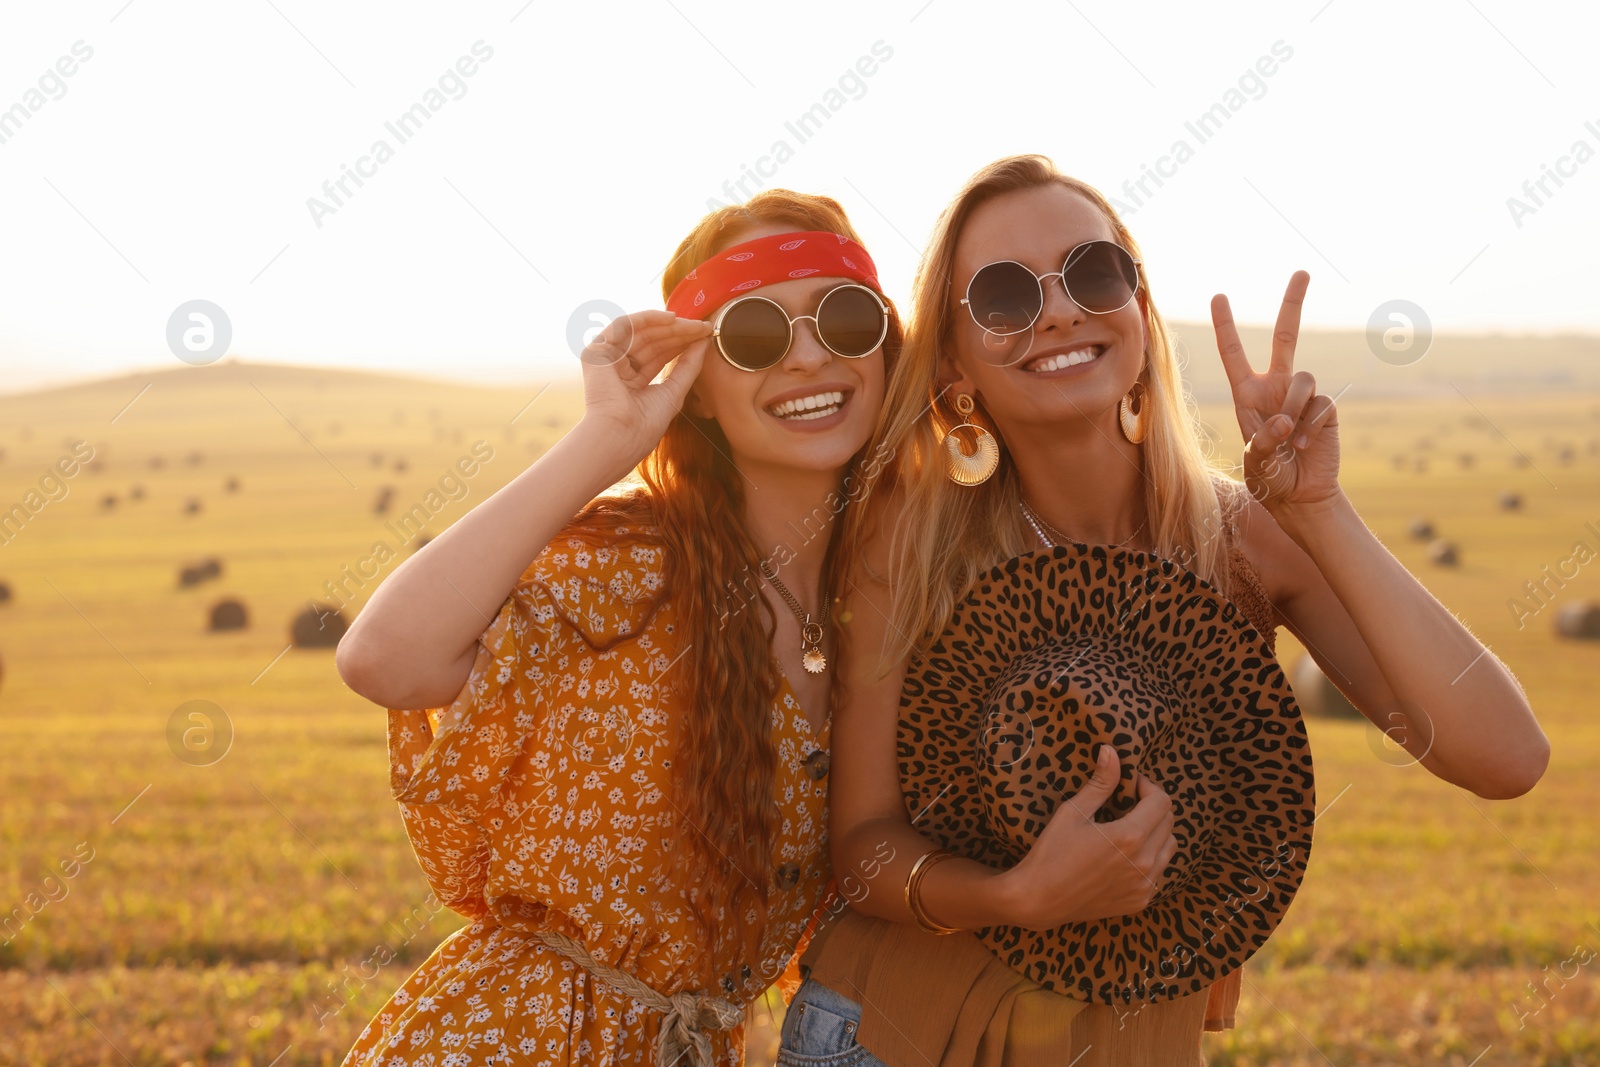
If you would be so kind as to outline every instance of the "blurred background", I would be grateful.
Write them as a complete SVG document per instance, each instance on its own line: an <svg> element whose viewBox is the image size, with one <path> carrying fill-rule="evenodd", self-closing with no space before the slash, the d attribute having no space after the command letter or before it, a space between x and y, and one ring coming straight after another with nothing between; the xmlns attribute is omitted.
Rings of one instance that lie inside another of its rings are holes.
<svg viewBox="0 0 1600 1067"><path fill-rule="evenodd" d="M1600 78L1589 55L1600 15L1582 3L1296 1L1292 3L969 5L943 0L769 8L695 0L645 0L593 9L528 0L450 5L98 0L0 9L0 193L10 205L0 266L0 717L13 741L0 752L0 1064L337 1064L367 1019L461 920L431 901L388 793L383 711L342 686L331 645L395 564L521 472L579 417L578 348L616 313L661 305L660 272L703 212L777 186L832 195L846 207L902 307L933 220L971 172L1001 154L1041 152L1110 195L1141 243L1154 298L1177 328L1191 388L1218 458L1233 463L1242 448L1206 312L1212 294L1227 292L1259 366L1289 273L1312 273L1297 364L1339 401L1345 487L1376 534L1520 676L1555 748L1547 776L1528 797L1489 803L1435 779L1340 701L1285 632L1278 649L1308 716L1319 772L1318 846L1289 919L1248 967L1238 1029L1205 1038L1213 1064L1600 1064L1599 729L1592 714L1600 664L1600 273ZM770 1062L783 1004L772 996L753 1013L751 1062Z"/></svg>

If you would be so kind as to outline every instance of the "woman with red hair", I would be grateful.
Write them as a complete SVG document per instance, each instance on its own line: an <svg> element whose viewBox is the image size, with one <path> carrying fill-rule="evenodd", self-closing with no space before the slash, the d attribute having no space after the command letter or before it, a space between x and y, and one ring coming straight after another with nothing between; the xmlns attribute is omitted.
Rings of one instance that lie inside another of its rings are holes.
<svg viewBox="0 0 1600 1067"><path fill-rule="evenodd" d="M470 919L415 971L361 1034L345 1063L378 1065L471 1063L740 1064L744 1008L784 974L812 928L829 876L825 827L836 586L842 566L833 531L878 466L866 453L902 331L844 211L831 199L776 190L708 215L680 245L662 278L668 308L618 318L582 352L586 408L578 424L528 469L404 563L378 589L339 646L338 667L351 688L389 709L391 784L417 857L441 902Z"/></svg>

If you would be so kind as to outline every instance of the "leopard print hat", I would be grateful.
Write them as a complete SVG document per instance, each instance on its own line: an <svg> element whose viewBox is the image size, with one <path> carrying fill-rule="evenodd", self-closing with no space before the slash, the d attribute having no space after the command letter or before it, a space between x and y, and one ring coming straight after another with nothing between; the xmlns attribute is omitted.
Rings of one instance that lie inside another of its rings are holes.
<svg viewBox="0 0 1600 1067"><path fill-rule="evenodd" d="M1119 818L1135 806L1135 770L1158 782L1173 800L1178 849L1151 904L1139 914L1071 923L1046 932L1001 925L978 930L977 937L1010 968L1057 993L1091 1003L1127 1005L1194 994L1239 967L1267 941L1301 885L1311 847L1315 804L1312 757L1298 705L1278 664L1240 610L1201 578L1168 559L1138 551L1069 545L1014 558L981 575L942 633L908 671L900 705L897 746L904 799L918 829L948 850L994 867L1009 868L1027 852L1057 807L1087 784L1099 744L1112 743L1121 758L1121 780L1095 821Z"/></svg>

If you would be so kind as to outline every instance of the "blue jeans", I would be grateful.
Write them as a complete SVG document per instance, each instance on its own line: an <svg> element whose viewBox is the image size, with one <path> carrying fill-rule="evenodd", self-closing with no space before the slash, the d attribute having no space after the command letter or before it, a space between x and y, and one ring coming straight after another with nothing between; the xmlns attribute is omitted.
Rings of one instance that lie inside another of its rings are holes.
<svg viewBox="0 0 1600 1067"><path fill-rule="evenodd" d="M782 1025L780 1046L776 1061L777 1067L887 1067L856 1041L862 1010L857 1003L814 980L806 977L790 1004Z"/></svg>

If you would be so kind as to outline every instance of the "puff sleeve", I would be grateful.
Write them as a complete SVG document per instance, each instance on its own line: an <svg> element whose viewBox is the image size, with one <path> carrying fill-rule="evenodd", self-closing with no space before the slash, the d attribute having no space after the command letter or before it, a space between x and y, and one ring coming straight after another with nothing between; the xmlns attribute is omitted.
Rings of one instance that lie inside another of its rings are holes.
<svg viewBox="0 0 1600 1067"><path fill-rule="evenodd" d="M495 856L495 843L506 823L501 794L517 785L523 752L545 717L549 702L561 689L558 672L576 644L601 649L640 630L660 596L659 549L638 544L623 527L604 537L571 528L552 541L526 570L493 621L479 637L474 664L458 696L445 708L387 710L391 796L397 801L418 862L442 904L472 919L481 919L490 909L484 891Z"/></svg>

